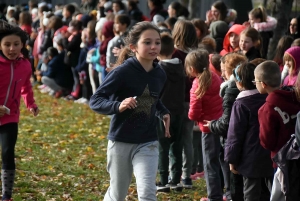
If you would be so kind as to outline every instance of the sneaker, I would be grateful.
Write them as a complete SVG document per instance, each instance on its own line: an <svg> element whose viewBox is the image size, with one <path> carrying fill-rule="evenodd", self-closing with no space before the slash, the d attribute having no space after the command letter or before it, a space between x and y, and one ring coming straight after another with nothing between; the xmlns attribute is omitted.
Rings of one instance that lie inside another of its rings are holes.
<svg viewBox="0 0 300 201"><path fill-rule="evenodd" d="M182 187L181 183L176 184L172 181L170 181L166 186L170 187L172 191L173 190L178 191L182 191L183 189L183 185Z"/></svg>
<svg viewBox="0 0 300 201"><path fill-rule="evenodd" d="M201 198L200 201L209 201L209 199L207 198Z"/></svg>
<svg viewBox="0 0 300 201"><path fill-rule="evenodd" d="M183 179L182 177L182 182L183 188L189 189L193 189L191 188L193 187L191 178L187 178Z"/></svg>
<svg viewBox="0 0 300 201"><path fill-rule="evenodd" d="M39 91L42 93L49 93L50 92L50 88L48 87L46 87L42 89Z"/></svg>
<svg viewBox="0 0 300 201"><path fill-rule="evenodd" d="M46 87L46 85L42 84L44 85L41 85L36 88L41 89L42 89Z"/></svg>
<svg viewBox="0 0 300 201"><path fill-rule="evenodd" d="M170 187L165 186L167 185L163 185L161 184L163 183L159 182L156 184L157 192L170 192Z"/></svg>
<svg viewBox="0 0 300 201"><path fill-rule="evenodd" d="M59 98L62 97L63 93L63 91L61 90L57 91L55 94L55 98Z"/></svg>
<svg viewBox="0 0 300 201"><path fill-rule="evenodd" d="M204 178L204 172L199 172L201 173L198 172L194 174L189 177L193 180L197 180L201 178Z"/></svg>

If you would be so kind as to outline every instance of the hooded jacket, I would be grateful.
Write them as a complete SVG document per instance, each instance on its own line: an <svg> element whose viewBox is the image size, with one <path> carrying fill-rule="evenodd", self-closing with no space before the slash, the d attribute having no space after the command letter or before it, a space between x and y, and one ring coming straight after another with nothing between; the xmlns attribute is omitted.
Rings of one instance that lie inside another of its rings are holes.
<svg viewBox="0 0 300 201"><path fill-rule="evenodd" d="M10 109L10 114L4 114L4 116L0 118L0 126L9 123L17 123L19 120L20 110L19 112L20 100L21 95L24 100L25 104L28 109L37 108L33 95L32 87L30 82L31 72L31 65L27 59L19 57L19 58L13 61L7 59L3 56L1 51L0 58L0 74L2 77L0 80L0 105L3 105Z"/></svg>
<svg viewBox="0 0 300 201"><path fill-rule="evenodd" d="M215 73L211 72L212 74L211 84L207 91L205 92L204 96L198 99L195 93L195 91L198 89L199 83L198 77L194 79L192 87L190 91L190 106L188 114L189 119L190 119L197 122L199 126L201 131L205 133L209 133L211 132L209 128L202 125L206 124L207 123L203 121L205 120L209 120L209 121L220 118L222 114L222 99L219 95L219 91L221 83L222 83L221 78L216 75Z"/></svg>
<svg viewBox="0 0 300 201"><path fill-rule="evenodd" d="M295 67L292 73L285 78L283 82L283 85L286 86L294 86L296 82L298 73L300 69L300 47L291 47L285 51L285 54L289 54L293 59Z"/></svg>
<svg viewBox="0 0 300 201"><path fill-rule="evenodd" d="M263 147L271 152L271 157L273 157L283 146L290 138L295 131L296 117L297 114L300 110L300 104L296 98L295 92L292 91L276 90L269 94L264 105L259 109L258 114L260 125L260 142ZM275 168L276 166L274 163L273 165Z"/></svg>
<svg viewBox="0 0 300 201"><path fill-rule="evenodd" d="M234 164L238 172L243 176L253 178L268 177L273 175L274 171L272 167L272 162L270 156L270 151L263 148L260 144L259 135L259 131L258 110L265 102L266 95L259 94L257 90L248 90L240 92L237 98L233 105L232 110L228 131L227 142L225 146L225 156L224 160L230 163L230 164Z"/></svg>
<svg viewBox="0 0 300 201"><path fill-rule="evenodd" d="M215 39L216 43L216 50L218 53L221 52L223 45L223 41L225 36L228 31L228 24L226 22L222 21L215 21L210 24L210 36Z"/></svg>
<svg viewBox="0 0 300 201"><path fill-rule="evenodd" d="M133 57L126 60L124 63L113 70L107 75L104 81L91 98L90 101L90 107L99 114L112 115L108 137L109 140L130 143L144 143L157 140L156 123L157 123L156 116L162 119L163 115L170 113L158 98L164 86L166 79L166 75L162 68L154 62L152 71L146 72L139 62L135 57ZM119 106L124 99L136 96L137 106L135 109L127 109L121 113L119 111Z"/></svg>
<svg viewBox="0 0 300 201"><path fill-rule="evenodd" d="M222 105L223 109L223 113L221 117L217 120L215 120L211 121L211 123L209 127L212 132L213 133L223 137L223 138L227 138L227 134L229 125L230 118L233 104L235 102L236 98L240 92L236 85L235 81L233 79L221 84L220 96L223 98L223 103Z"/></svg>
<svg viewBox="0 0 300 201"><path fill-rule="evenodd" d="M171 115L180 115L182 114L184 110L185 88L185 75L184 68L181 61L177 58L173 58L175 59L159 61L159 63L164 70L167 76L167 80L163 89L161 96L161 100L164 105L170 111Z"/></svg>
<svg viewBox="0 0 300 201"><path fill-rule="evenodd" d="M234 24L228 31L225 37L224 38L223 45L223 49L220 53L221 56L223 56L228 53L231 52L232 52L240 50L240 48L238 47L235 49L234 50L230 44L230 34L232 33L236 33L234 34L240 35L240 34L246 27L246 26L238 24Z"/></svg>

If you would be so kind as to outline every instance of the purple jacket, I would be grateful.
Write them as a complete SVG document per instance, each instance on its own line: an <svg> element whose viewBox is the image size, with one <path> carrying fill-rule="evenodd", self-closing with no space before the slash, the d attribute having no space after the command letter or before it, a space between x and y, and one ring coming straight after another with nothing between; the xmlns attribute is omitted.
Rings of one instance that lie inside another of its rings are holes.
<svg viewBox="0 0 300 201"><path fill-rule="evenodd" d="M231 164L234 164L238 172L242 175L246 177L252 178L267 177L273 175L273 171L272 162L270 156L270 152L266 150L260 145L259 132L258 109L265 103L266 95L259 94L256 89L252 90L243 91L239 94L233 106L230 120L228 132L227 143L225 149L225 161L227 161Z"/></svg>

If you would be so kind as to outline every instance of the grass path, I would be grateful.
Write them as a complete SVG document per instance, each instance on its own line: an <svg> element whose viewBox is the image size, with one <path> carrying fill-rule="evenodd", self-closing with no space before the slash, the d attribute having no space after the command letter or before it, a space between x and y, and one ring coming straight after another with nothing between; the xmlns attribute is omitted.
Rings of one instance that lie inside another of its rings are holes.
<svg viewBox="0 0 300 201"><path fill-rule="evenodd" d="M40 109L40 115L35 118L25 109L23 104L21 108L21 117L19 127L19 135L16 147L16 158L17 170L14 194L14 201L28 200L33 201L59 201L63 200L68 201L74 200L83 201L95 201L102 200L107 188L109 184L109 177L106 171L106 149L107 141L106 137L109 125L109 120L106 116L99 115L91 111L88 106L77 104L60 99L58 100L35 91L36 101ZM158 200L199 200L201 195L205 195L205 182L202 180L197 180L194 184L195 188L192 190L185 190L180 193L162 194L158 194ZM130 187L127 200L137 200L135 184L133 183Z"/></svg>

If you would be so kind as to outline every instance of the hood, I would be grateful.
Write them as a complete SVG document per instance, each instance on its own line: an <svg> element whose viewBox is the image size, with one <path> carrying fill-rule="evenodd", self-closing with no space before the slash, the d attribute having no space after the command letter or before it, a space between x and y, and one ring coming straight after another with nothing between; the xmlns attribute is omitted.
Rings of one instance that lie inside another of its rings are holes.
<svg viewBox="0 0 300 201"><path fill-rule="evenodd" d="M112 21L109 21L105 22L102 28L102 33L105 37L106 38L113 38L114 36L113 28L114 24L114 22Z"/></svg>
<svg viewBox="0 0 300 201"><path fill-rule="evenodd" d="M233 50L230 44L230 42L229 35L232 33L236 33L234 34L240 35L240 34L246 27L246 26L238 24L234 24L228 31L225 37L223 42L223 46L224 50L228 51L226 52L231 52L236 50Z"/></svg>
<svg viewBox="0 0 300 201"><path fill-rule="evenodd" d="M159 62L160 66L164 69L167 75L168 80L169 80L173 82L181 81L185 76L184 72L184 68L181 61L177 58L173 58L175 59L165 60L163 60Z"/></svg>
<svg viewBox="0 0 300 201"><path fill-rule="evenodd" d="M296 46L298 47L292 47L286 50L285 53L289 54L293 59L296 67L294 70L293 75L297 75L298 71L299 73L300 67L300 47Z"/></svg>
<svg viewBox="0 0 300 201"><path fill-rule="evenodd" d="M211 23L210 28L210 36L215 39L218 38L224 38L229 28L228 29L228 24L226 22L222 21L215 21Z"/></svg>
<svg viewBox="0 0 300 201"><path fill-rule="evenodd" d="M133 69L142 73L145 73L146 72L142 65L140 63L137 59L136 57L131 57L129 58L123 62L122 67L123 65L125 66L129 66L133 68L135 68ZM158 63L154 62L153 63L153 68L154 68L151 72L160 68L160 65Z"/></svg>
<svg viewBox="0 0 300 201"><path fill-rule="evenodd" d="M269 94L266 100L268 103L280 108L281 110L289 114L294 115L300 110L300 103L297 101L295 93L291 91L277 90L273 91L275 92Z"/></svg>

